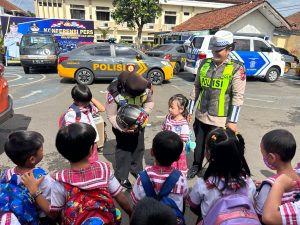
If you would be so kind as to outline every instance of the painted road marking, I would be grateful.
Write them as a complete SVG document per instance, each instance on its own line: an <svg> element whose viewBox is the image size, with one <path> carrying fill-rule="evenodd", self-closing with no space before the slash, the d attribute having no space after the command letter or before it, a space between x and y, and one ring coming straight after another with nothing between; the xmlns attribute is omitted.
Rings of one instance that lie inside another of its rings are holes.
<svg viewBox="0 0 300 225"><path fill-rule="evenodd" d="M267 100L252 98L246 97L246 99L250 100L259 101L271 103L275 102L273 101Z"/></svg>
<svg viewBox="0 0 300 225"><path fill-rule="evenodd" d="M9 84L10 82L18 80L22 78L22 76L18 74L11 74L11 76L6 76L5 74L5 77L17 77L15 79L9 80L8 81Z"/></svg>
<svg viewBox="0 0 300 225"><path fill-rule="evenodd" d="M33 91L29 94L21 97L22 98L27 98L39 93L42 93L42 90L35 90L37 91Z"/></svg>
<svg viewBox="0 0 300 225"><path fill-rule="evenodd" d="M107 94L109 92L107 91L98 91L102 94Z"/></svg>
<svg viewBox="0 0 300 225"><path fill-rule="evenodd" d="M39 74L43 76L42 77L41 79L30 82L20 84L10 85L10 87L24 86L39 82L47 78L46 77L44 74Z"/></svg>

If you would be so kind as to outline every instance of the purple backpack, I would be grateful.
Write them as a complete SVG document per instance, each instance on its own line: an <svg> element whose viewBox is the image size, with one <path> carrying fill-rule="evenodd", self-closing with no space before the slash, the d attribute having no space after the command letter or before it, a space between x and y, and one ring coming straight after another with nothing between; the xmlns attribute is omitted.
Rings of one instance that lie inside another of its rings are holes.
<svg viewBox="0 0 300 225"><path fill-rule="evenodd" d="M255 211L252 203L247 194L249 188L241 188L238 192L227 194L222 194L221 198L217 200L208 212L208 213L200 224L205 225L261 225L261 224Z"/></svg>

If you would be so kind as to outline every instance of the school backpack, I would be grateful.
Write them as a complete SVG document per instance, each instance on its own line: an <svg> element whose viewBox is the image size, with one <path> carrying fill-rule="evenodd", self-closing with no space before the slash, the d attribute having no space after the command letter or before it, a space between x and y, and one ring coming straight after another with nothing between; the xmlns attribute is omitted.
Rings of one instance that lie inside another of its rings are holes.
<svg viewBox="0 0 300 225"><path fill-rule="evenodd" d="M295 187L292 191L283 193L282 200L281 199L281 204L289 203L290 202L294 202L294 195L296 195L299 191L300 193L300 182L296 182L296 186ZM276 180L280 175L278 174L274 174L263 181L260 186L258 191L260 191L265 184L272 186Z"/></svg>
<svg viewBox="0 0 300 225"><path fill-rule="evenodd" d="M204 225L242 225L240 224L247 225L245 224L254 225L259 225L261 224L253 206L252 202L247 195L248 187L240 189L238 192L227 194L222 194L221 198L218 199L210 209L207 214L204 218L199 224Z"/></svg>
<svg viewBox="0 0 300 225"><path fill-rule="evenodd" d="M12 175L10 180L4 171L1 176L0 191L1 189L0 196L0 215L2 215L9 212L14 214L22 225L39 225L39 216L37 208L33 200L32 200L28 190L23 184L18 182L18 176L15 174ZM39 168L35 168L33 171L34 177L37 179L43 176L47 174L43 169Z"/></svg>
<svg viewBox="0 0 300 225"><path fill-rule="evenodd" d="M114 204L113 200L107 190L103 188L99 188L91 190L83 190L75 186L69 185L71 184L64 183L65 188L67 192L67 200L63 214L64 225L87 225L91 224L104 225L117 225L121 223L121 219L116 217L118 216Z"/></svg>
<svg viewBox="0 0 300 225"><path fill-rule="evenodd" d="M185 221L183 212L179 209L175 201L168 197L172 190L175 186L181 175L181 172L177 170L173 170L172 172L163 184L161 188L159 193L157 195L154 189L151 181L146 171L143 171L139 174L141 182L147 197L151 197L155 199L172 208L172 209L176 215L177 219L177 225L185 225Z"/></svg>
<svg viewBox="0 0 300 225"><path fill-rule="evenodd" d="M81 112L79 107L73 103L69 108L69 109L73 109L75 111L76 115L75 121L78 122L80 122L81 116ZM58 124L59 124L59 128L65 127L66 125L65 116L68 111L66 112L65 112L60 116Z"/></svg>

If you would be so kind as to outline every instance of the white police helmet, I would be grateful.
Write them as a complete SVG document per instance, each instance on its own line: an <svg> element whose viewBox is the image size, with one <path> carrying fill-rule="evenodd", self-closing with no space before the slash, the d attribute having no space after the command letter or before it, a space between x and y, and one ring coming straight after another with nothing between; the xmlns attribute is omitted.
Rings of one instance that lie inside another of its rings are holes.
<svg viewBox="0 0 300 225"><path fill-rule="evenodd" d="M217 32L216 32L212 39L213 43L212 51L219 51L225 49L228 45L232 45L233 43L233 34L229 31L221 30Z"/></svg>

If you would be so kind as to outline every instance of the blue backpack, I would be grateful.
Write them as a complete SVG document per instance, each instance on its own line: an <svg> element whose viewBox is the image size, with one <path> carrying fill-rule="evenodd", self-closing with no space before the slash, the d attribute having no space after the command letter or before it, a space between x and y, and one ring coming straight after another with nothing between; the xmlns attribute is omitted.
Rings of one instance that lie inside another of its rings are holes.
<svg viewBox="0 0 300 225"><path fill-rule="evenodd" d="M185 225L185 221L183 213L178 207L176 203L172 199L168 197L172 190L175 186L181 175L181 172L177 170L173 170L162 186L162 187L159 193L157 195L153 187L153 185L146 171L141 172L139 175L140 175L140 179L146 195L147 197L151 197L155 199L172 208L177 218L177 224L180 225Z"/></svg>
<svg viewBox="0 0 300 225"><path fill-rule="evenodd" d="M7 177L4 172L1 176L0 187L0 216L4 214L9 212L14 214L22 225L39 225L39 216L37 208L35 204L31 199L28 189L22 184L18 182L18 176L14 173L9 181ZM47 174L43 169L39 168L35 168L33 171L34 177L37 179L43 176Z"/></svg>

